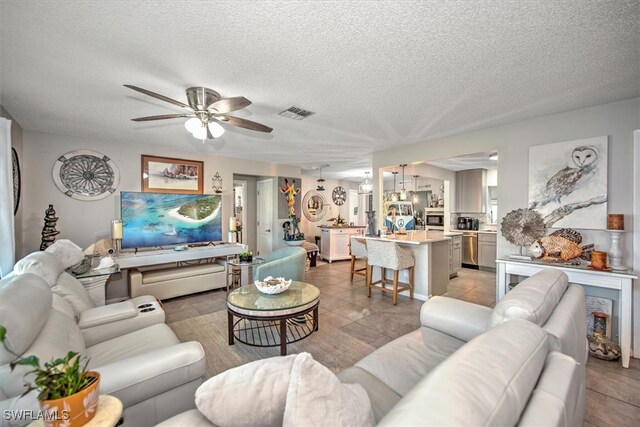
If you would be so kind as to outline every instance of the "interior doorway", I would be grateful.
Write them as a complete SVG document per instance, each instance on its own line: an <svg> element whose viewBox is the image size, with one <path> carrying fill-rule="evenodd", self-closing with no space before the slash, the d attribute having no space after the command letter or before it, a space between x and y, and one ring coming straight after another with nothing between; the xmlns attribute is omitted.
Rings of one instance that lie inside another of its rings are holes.
<svg viewBox="0 0 640 427"><path fill-rule="evenodd" d="M246 207L247 203L247 181L234 180L233 185L233 203L234 207L233 211L233 215L236 219L236 242L244 244L247 244L247 239L245 230L247 223L247 211Z"/></svg>
<svg viewBox="0 0 640 427"><path fill-rule="evenodd" d="M257 181L257 249L258 255L266 255L272 251L273 229L273 179L266 179Z"/></svg>

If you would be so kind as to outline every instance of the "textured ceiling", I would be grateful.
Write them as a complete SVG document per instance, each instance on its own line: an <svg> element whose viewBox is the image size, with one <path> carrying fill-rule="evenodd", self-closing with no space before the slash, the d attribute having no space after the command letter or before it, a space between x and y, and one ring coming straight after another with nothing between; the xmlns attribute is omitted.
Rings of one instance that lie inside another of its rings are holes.
<svg viewBox="0 0 640 427"><path fill-rule="evenodd" d="M363 176L362 171L371 167L371 152L553 113L640 96L640 1L476 1L386 2L120 1L1 1L1 5L0 102L25 129L129 143L151 143L184 147L185 151L206 151L222 155L298 165L306 170L323 163L332 165L324 170L326 177ZM179 112L172 106L126 89L124 83L140 86L184 102L188 86L207 86L220 92L223 97L243 95L254 103L237 115L274 127L271 136L230 127L222 138L204 145L186 132L180 120L140 124L129 121L134 117ZM292 105L313 111L317 114L299 122L276 115Z"/></svg>

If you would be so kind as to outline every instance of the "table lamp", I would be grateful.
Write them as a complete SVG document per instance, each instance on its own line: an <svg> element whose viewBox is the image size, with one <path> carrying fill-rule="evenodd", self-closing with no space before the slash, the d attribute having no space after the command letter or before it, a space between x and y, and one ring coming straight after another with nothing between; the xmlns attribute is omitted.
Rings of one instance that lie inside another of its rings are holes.
<svg viewBox="0 0 640 427"><path fill-rule="evenodd" d="M111 220L111 236L113 241L113 245L116 252L116 256L120 254L121 241L123 237L123 230L122 221L117 219Z"/></svg>

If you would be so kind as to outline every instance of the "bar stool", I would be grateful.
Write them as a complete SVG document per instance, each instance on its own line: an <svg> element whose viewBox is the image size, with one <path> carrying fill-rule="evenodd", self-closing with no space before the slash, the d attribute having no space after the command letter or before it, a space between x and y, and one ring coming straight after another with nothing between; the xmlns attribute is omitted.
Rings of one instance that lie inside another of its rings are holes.
<svg viewBox="0 0 640 427"><path fill-rule="evenodd" d="M409 249L401 247L397 244L393 242L387 242L369 239L367 242L367 274L368 296L371 297L371 289L376 288L384 292L393 293L393 305L397 304L398 293L408 289L412 300L414 296L414 266L415 262L412 254ZM390 269L394 271L393 282L393 288L389 289L385 287L387 283L385 277L386 269ZM399 282L399 270L408 269L409 277L409 283L403 283ZM373 282L373 267L381 267L381 280Z"/></svg>
<svg viewBox="0 0 640 427"><path fill-rule="evenodd" d="M367 282L368 277L367 272L368 271L367 266L360 268L355 268L357 258L363 258L366 264L367 254L367 250L366 241L363 239L353 235L350 235L350 242L351 263L350 280L352 284L354 275L355 274L365 276L365 284L369 282Z"/></svg>

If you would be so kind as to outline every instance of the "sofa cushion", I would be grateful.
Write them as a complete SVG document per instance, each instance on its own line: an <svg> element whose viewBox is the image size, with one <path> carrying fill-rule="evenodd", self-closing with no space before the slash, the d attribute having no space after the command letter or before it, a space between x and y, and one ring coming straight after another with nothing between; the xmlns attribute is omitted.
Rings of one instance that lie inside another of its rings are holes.
<svg viewBox="0 0 640 427"><path fill-rule="evenodd" d="M520 426L544 426L555 427L580 425L583 416L582 409L577 407L578 398L584 383L584 371L574 359L558 352L552 352L548 355L544 370L530 398L526 408L518 424Z"/></svg>
<svg viewBox="0 0 640 427"><path fill-rule="evenodd" d="M15 265L13 271L18 275L26 273L32 273L42 277L50 286L54 286L60 274L64 269L62 262L54 255L50 253L41 251L39 252L34 252L19 260Z"/></svg>
<svg viewBox="0 0 640 427"><path fill-rule="evenodd" d="M34 274L25 274L21 276L12 276L0 281L0 324L6 328L7 332L5 343L10 350L17 354L23 354L32 344L41 331L48 318L52 302L52 294L49 286L42 277ZM0 345L0 364L4 365L14 360L15 356L8 352L4 347Z"/></svg>
<svg viewBox="0 0 640 427"><path fill-rule="evenodd" d="M290 355L259 360L228 370L209 379L198 388L195 395L195 403L200 412L206 416L213 424L221 426L241 425L282 426L284 410L293 362L297 355Z"/></svg>
<svg viewBox="0 0 640 427"><path fill-rule="evenodd" d="M404 335L376 350L359 361L355 366L360 367L379 379L400 396L404 396L414 387L417 382L462 346L465 342L431 328L422 327L414 332Z"/></svg>
<svg viewBox="0 0 640 427"><path fill-rule="evenodd" d="M496 326L467 343L424 378L386 415L379 425L426 425L441 426L448 425L498 426L516 425L536 384L546 361L549 347L547 334L539 327L525 320L516 319Z"/></svg>
<svg viewBox="0 0 640 427"><path fill-rule="evenodd" d="M586 338L587 332L585 319L586 307L584 287L576 284L570 284L557 306L542 328L549 334L551 350L555 350L570 356L584 367L587 359Z"/></svg>
<svg viewBox="0 0 640 427"><path fill-rule="evenodd" d="M375 422L378 423L397 403L402 397L396 393L383 382L365 370L356 366L352 366L337 374L338 379L344 383L351 384L357 383L361 385L367 393L373 413Z"/></svg>
<svg viewBox="0 0 640 427"><path fill-rule="evenodd" d="M300 426L305 425L318 426L322 425L331 426L354 426L365 427L374 425L374 419L369 399L367 393L360 384L342 384L331 371L313 359L309 353L301 353L296 358L291 370L291 380L287 395L283 421L283 426Z"/></svg>
<svg viewBox="0 0 640 427"><path fill-rule="evenodd" d="M56 283L52 288L52 291L65 299L72 307L76 316L78 316L84 311L94 307L94 304L84 287L78 280L66 272L62 272L59 276Z"/></svg>
<svg viewBox="0 0 640 427"><path fill-rule="evenodd" d="M61 262L65 269L80 263L85 259L85 255L81 248L71 241L67 239L61 239L54 242L52 245L45 249L45 252L55 255Z"/></svg>
<svg viewBox="0 0 640 427"><path fill-rule="evenodd" d="M560 300L568 285L568 278L566 274L560 271L552 269L548 269L539 272L520 283L497 303L489 320L488 327L492 327L503 322L513 319L526 319L540 326L546 322Z"/></svg>
<svg viewBox="0 0 640 427"><path fill-rule="evenodd" d="M89 368L97 367L109 364L123 359L166 347L177 344L180 342L170 328L165 324L157 324L152 326L105 341L92 346L87 349L87 353L90 358L89 364Z"/></svg>

